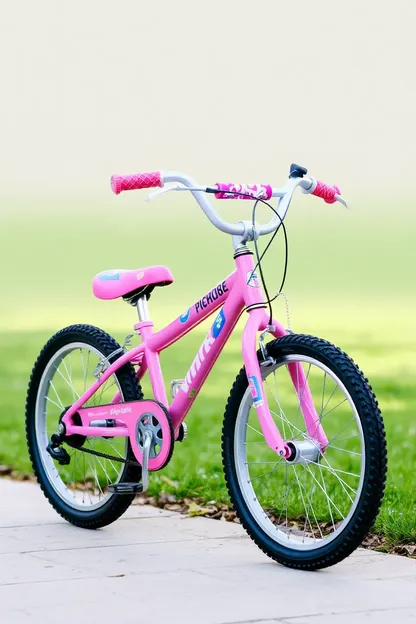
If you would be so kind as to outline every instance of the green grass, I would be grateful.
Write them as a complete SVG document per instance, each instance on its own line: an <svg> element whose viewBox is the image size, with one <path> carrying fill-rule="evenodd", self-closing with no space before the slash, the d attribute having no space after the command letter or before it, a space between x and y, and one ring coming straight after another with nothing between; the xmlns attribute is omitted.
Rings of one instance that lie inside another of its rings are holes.
<svg viewBox="0 0 416 624"><path fill-rule="evenodd" d="M408 334L396 331L396 337L376 342L369 326L366 341L332 330L330 338L353 356L369 376L383 412L388 439L389 455L389 472L386 496L377 524L377 529L393 542L416 539L416 495L414 474L416 465L416 420L411 421L416 409L416 401L414 389L414 369L407 367L415 348L416 339ZM189 437L185 444L177 444L172 461L162 473L152 475L150 493L155 494L171 488L159 476L164 475L180 484L174 491L177 495L190 497L197 496L207 500L227 501L227 496L223 479L220 452L220 435L225 402L234 378L241 365L239 338L236 334L223 353L188 417ZM3 356L0 364L1 394L0 399L2 418L0 422L0 463L12 464L17 471L30 472L24 433L24 400L30 370L40 348L49 336L46 332L1 334ZM161 357L166 380L179 377L187 370L190 360L202 341L202 332L187 338L186 350L179 343Z"/></svg>
<svg viewBox="0 0 416 624"><path fill-rule="evenodd" d="M231 242L206 225L204 217L195 211L189 213L186 228L179 227L182 210L172 220L166 207L137 206L129 199L125 206L119 203L117 216L107 204L101 212L94 208L90 217L82 209L75 212L29 214L17 209L1 215L0 261L2 265L2 293L0 313L0 463L12 465L19 472L31 472L24 432L24 401L30 371L39 351L50 335L63 326L77 322L88 322L103 327L121 341L134 321L134 311L122 302L107 303L94 300L90 290L90 278L104 268L137 267L157 263L170 265L177 280L174 285L154 293L150 301L152 313L157 325L169 321L232 269ZM299 217L289 222L291 260L286 291L290 295L293 328L300 333L309 333L329 339L352 356L370 379L384 415L388 440L389 470L386 495L376 528L393 542L416 540L416 375L414 322L416 303L408 294L408 284L413 283L412 266L407 262L416 230L414 217L392 222L387 215L375 220L367 216L338 212L316 203L313 216L301 201ZM177 444L172 461L163 472L151 476L150 494L170 489L161 475L178 482L177 495L227 501L220 455L220 434L225 403L232 383L241 365L240 334L236 332L210 376L188 417L189 435L185 445ZM196 332L161 356L166 381L184 376L203 339L203 332ZM281 249L270 254L267 266L271 290L279 284L281 265ZM150 236L155 217L167 219L161 234ZM145 220L139 221L135 213L148 210ZM278 304L276 313L284 319L284 305ZM233 209L227 206L227 218L234 219Z"/></svg>

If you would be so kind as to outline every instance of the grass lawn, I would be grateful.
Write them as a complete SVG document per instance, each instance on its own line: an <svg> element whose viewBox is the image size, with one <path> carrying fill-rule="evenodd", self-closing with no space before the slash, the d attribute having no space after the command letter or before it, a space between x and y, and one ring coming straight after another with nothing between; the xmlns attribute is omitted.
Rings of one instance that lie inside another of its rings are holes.
<svg viewBox="0 0 416 624"><path fill-rule="evenodd" d="M377 523L377 530L385 534L393 542L416 539L416 497L414 471L416 464L416 421L412 422L411 415L415 412L414 371L406 367L415 349L416 339L396 330L396 335L385 340L375 340L377 333L369 324L365 341L341 330L331 329L329 338L351 354L369 377L381 406L385 421L389 448L389 471L387 492L382 510ZM198 496L206 500L227 501L227 496L223 479L220 452L220 435L225 402L234 378L241 365L239 338L236 334L223 353L188 417L189 435L185 444L177 444L172 461L162 472L151 476L150 494L158 494L161 490L170 491L170 487L160 477L164 475L179 483L179 487L171 491L180 496ZM30 369L41 347L48 337L47 332L1 334L2 352L0 375L1 382L0 463L11 464L17 471L30 472L24 433L24 400ZM199 348L203 336L200 332L186 338L186 349L177 344L163 356L162 362L166 380L178 377L186 371L193 353ZM120 339L122 335L118 330L115 335Z"/></svg>
<svg viewBox="0 0 416 624"><path fill-rule="evenodd" d="M151 301L156 323L166 322L183 310L232 269L229 241L208 229L201 214L187 222L187 236L179 233L176 241L170 241L168 229L157 239L142 235L147 223L140 222L139 233L107 215L97 233L97 221L80 213L60 215L59 219L46 215L29 217L18 212L4 219L1 231L0 260L3 266L13 266L13 270L3 270L3 290L0 313L0 464L10 464L19 472L31 472L24 433L24 402L30 370L41 348L51 334L67 324L87 322L101 326L122 341L134 321L134 311L124 304L94 301L90 293L90 279L95 272L108 268L144 266L154 263L169 264L179 283L155 293ZM382 409L388 438L389 466L387 491L376 529L393 542L416 540L416 402L415 381L416 376L414 319L416 308L414 299L406 295L406 284L412 278L411 263L405 263L416 229L413 221L396 227L387 219L375 229L368 219L360 221L361 229L332 212L326 213L325 229L321 226L324 207L316 204L321 225L304 212L302 226L299 220L291 223L291 260L287 290L291 296L293 328L300 333L310 333L330 340L349 354L369 378ZM171 488L160 476L165 475L180 485L173 492L179 496L200 497L206 500L227 501L220 452L220 436L225 403L234 379L241 366L240 336L237 331L217 363L188 417L189 434L185 445L177 444L172 461L162 472L151 476L150 494ZM166 382L184 375L203 339L203 331L198 331L161 355ZM280 254L269 257L268 269L274 283L279 281ZM132 220L133 212L129 203L121 215ZM211 234L193 239L195 231ZM280 303L280 316L284 318L283 307Z"/></svg>

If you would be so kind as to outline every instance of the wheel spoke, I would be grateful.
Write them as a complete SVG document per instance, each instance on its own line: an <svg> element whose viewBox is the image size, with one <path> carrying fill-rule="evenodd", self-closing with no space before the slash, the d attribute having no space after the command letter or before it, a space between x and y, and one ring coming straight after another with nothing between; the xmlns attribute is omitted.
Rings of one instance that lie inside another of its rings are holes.
<svg viewBox="0 0 416 624"><path fill-rule="evenodd" d="M64 410L64 406L58 394L52 381L52 380L49 381L50 385L52 388L58 401L60 405L62 410Z"/></svg>
<svg viewBox="0 0 416 624"><path fill-rule="evenodd" d="M90 462L88 462L89 466L90 469L93 474L93 476L97 485L99 491L104 497L104 494L101 487L98 476L96 466L94 466L94 469L91 465Z"/></svg>
<svg viewBox="0 0 416 624"><path fill-rule="evenodd" d="M117 455L121 457L122 459L123 457L120 452L119 452L117 448L114 447L113 443L109 442L109 443L111 447L115 453Z"/></svg>
<svg viewBox="0 0 416 624"><path fill-rule="evenodd" d="M246 462L247 465L254 464L270 464L274 465L277 463L274 461L249 461L251 462Z"/></svg>
<svg viewBox="0 0 416 624"><path fill-rule="evenodd" d="M323 418L329 414L330 413L334 411L341 405L347 401L347 398L345 398L340 402L336 405L336 406L332 408L327 412L323 414L322 415L320 418L320 422L322 422Z"/></svg>
<svg viewBox="0 0 416 624"><path fill-rule="evenodd" d="M72 385L61 372L58 367L56 371L57 372L70 388L72 393L76 395L77 398L81 398L79 396L74 389Z"/></svg>
<svg viewBox="0 0 416 624"><path fill-rule="evenodd" d="M306 433L296 427L295 425L289 423L291 422L286 419L282 419L282 422L286 422L291 428L295 429L297 433L301 435L304 439L308 439L308 437ZM293 431L291 431L292 437L291 439L294 440L296 437ZM272 410L270 410L272 414L276 416L276 417L280 417Z"/></svg>
<svg viewBox="0 0 416 624"><path fill-rule="evenodd" d="M327 467L332 474L336 477L344 491L350 500L351 503L354 503L354 499L353 499L348 491L347 487L356 494L356 490L355 490L344 481L335 471L330 465L327 461L325 457L324 460L327 462L327 466L323 466L323 467Z"/></svg>
<svg viewBox="0 0 416 624"><path fill-rule="evenodd" d="M62 359L62 365L63 365L68 376L68 379L70 383L72 395L72 399L74 403L76 397L75 396L76 395L73 384L72 379L72 365L71 352L69 352L69 367L68 369L65 363L65 358ZM78 396L77 396L78 399L80 397Z"/></svg>
<svg viewBox="0 0 416 624"><path fill-rule="evenodd" d="M259 440L257 441L252 441L244 442L244 445L255 445L264 444L264 440Z"/></svg>
<svg viewBox="0 0 416 624"><path fill-rule="evenodd" d="M312 525L310 521L309 515L303 495L302 486L299 480L296 470L296 466L294 464L293 469L293 470L295 477L295 478L299 487L299 492L301 497L305 512L306 515L304 527L304 535L306 532L306 526L308 522L313 536L315 540L315 536Z"/></svg>
<svg viewBox="0 0 416 624"><path fill-rule="evenodd" d="M110 379L112 379L111 376L110 378L106 380L99 390L100 390L100 393L98 397L97 396L97 401L98 405L100 405L104 392L106 392L112 387L116 385L116 381L113 379L112 383L108 386L107 385Z"/></svg>
<svg viewBox="0 0 416 624"><path fill-rule="evenodd" d="M276 503L276 507L278 507L278 505L282 499L282 498L286 498L284 499L287 500L288 495L293 489L297 483L296 481L292 481L292 484L288 487L286 487L285 492L277 499ZM285 464L287 471L289 470L289 467L286 461ZM299 478L302 479L303 475L303 472ZM285 477L285 482L287 486L287 481ZM286 512L287 510L287 505L286 507Z"/></svg>
<svg viewBox="0 0 416 624"><path fill-rule="evenodd" d="M322 468L321 464L318 464L321 479L326 502L334 531L336 530L332 510L330 505L329 504L329 499L326 488L325 481L323 477Z"/></svg>
<svg viewBox="0 0 416 624"><path fill-rule="evenodd" d="M319 419L321 420L323 416L322 416L324 411L328 405L338 388L339 387L337 383L335 386L335 387L326 403L321 412L319 415Z"/></svg>
<svg viewBox="0 0 416 624"><path fill-rule="evenodd" d="M246 425L246 426L251 429L264 438L264 437L263 433L262 433L253 427L249 424Z"/></svg>
<svg viewBox="0 0 416 624"><path fill-rule="evenodd" d="M355 494L358 491L351 486L338 475L330 465L323 465L320 462L319 466L322 471L322 468L327 469L342 483L342 486L347 488ZM313 465L317 465L319 464L315 464Z"/></svg>
<svg viewBox="0 0 416 624"><path fill-rule="evenodd" d="M273 374L274 378L275 385L275 389L276 395L270 388L266 378L265 380L266 384L269 389L279 408L280 416L279 416L270 408L271 413L273 413L276 417L281 419L283 427L283 437L286 441L287 438L286 433L286 425L287 423L290 433L292 440L294 435L291 423L290 422L285 415L283 411L279 400L275 374Z"/></svg>
<svg viewBox="0 0 416 624"><path fill-rule="evenodd" d="M62 406L58 405L55 401L53 401L50 397L46 396L46 400L54 405L58 408L58 410L62 411Z"/></svg>
<svg viewBox="0 0 416 624"><path fill-rule="evenodd" d="M360 434L356 434L356 435L349 436L345 438L337 438L338 440L338 442L345 441L352 439L359 438L360 436ZM330 442L328 444L329 447L329 444L333 444Z"/></svg>
<svg viewBox="0 0 416 624"><path fill-rule="evenodd" d="M331 443L337 439L338 439L339 435L345 431L350 424L355 421L355 417L356 416L352 417L350 421L343 427L339 433L328 441L328 445L333 444Z"/></svg>
<svg viewBox="0 0 416 624"><path fill-rule="evenodd" d="M313 473L310 469L308 464L302 464L303 468L308 471L311 476L326 496L328 501L331 502L331 503L336 510L343 519L344 520L345 518L342 513L338 508L331 498L328 494L327 491L323 489Z"/></svg>
<svg viewBox="0 0 416 624"><path fill-rule="evenodd" d="M320 463L321 468L327 468L334 472L339 473L345 474L349 476L352 476L356 478L360 478L362 476L359 474L357 474L345 471L338 469L336 469L328 465L329 466L325 466L321 464ZM317 465L317 463L315 462L306 462L310 465ZM327 461L326 458L322 458L326 460L324 461Z"/></svg>
<svg viewBox="0 0 416 624"><path fill-rule="evenodd" d="M99 464L104 472L107 479L107 486L111 484L112 482L112 481L105 467L105 462L104 464L98 456L96 457Z"/></svg>
<svg viewBox="0 0 416 624"><path fill-rule="evenodd" d="M362 454L355 451L353 451L346 449L341 448L332 444L330 445L328 445L327 448L329 448L341 451L352 455L359 456L360 456L361 458Z"/></svg>
<svg viewBox="0 0 416 624"><path fill-rule="evenodd" d="M281 462L277 462L277 463L275 466L272 470L265 473L260 474L260 475L253 476L249 482L250 483L253 481L263 477L266 476L270 475L274 473L277 467L277 465ZM280 461L282 461L281 459Z"/></svg>

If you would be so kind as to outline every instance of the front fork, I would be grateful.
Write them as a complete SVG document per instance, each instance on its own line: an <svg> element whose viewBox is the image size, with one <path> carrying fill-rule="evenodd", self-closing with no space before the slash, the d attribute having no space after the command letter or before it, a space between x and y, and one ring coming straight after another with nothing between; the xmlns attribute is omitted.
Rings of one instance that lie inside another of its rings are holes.
<svg viewBox="0 0 416 624"><path fill-rule="evenodd" d="M292 451L282 437L276 424L270 412L266 396L257 354L257 335L259 331L264 331L268 326L268 318L264 308L256 308L249 311L249 317L243 333L242 344L243 357L250 389L260 425L268 446L281 457L289 457ZM303 415L307 432L311 441L317 443L322 451L326 448L328 441L321 424L319 416L315 408L306 375L300 362L287 363L288 370L299 401L299 405ZM281 337L287 334L282 325L276 321L273 321L272 335L277 338Z"/></svg>

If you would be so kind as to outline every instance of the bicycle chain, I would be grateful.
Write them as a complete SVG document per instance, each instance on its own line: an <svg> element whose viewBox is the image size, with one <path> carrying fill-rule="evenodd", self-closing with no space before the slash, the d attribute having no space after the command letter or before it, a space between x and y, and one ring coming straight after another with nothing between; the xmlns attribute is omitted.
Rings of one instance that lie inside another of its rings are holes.
<svg viewBox="0 0 416 624"><path fill-rule="evenodd" d="M119 456L115 456L91 449L81 447L76 449L77 450L89 454L111 460L120 462L124 464L133 465L141 468L141 464L134 460L128 459L123 458ZM75 447L70 447L73 448Z"/></svg>

